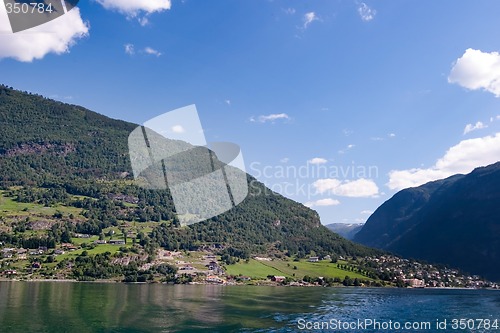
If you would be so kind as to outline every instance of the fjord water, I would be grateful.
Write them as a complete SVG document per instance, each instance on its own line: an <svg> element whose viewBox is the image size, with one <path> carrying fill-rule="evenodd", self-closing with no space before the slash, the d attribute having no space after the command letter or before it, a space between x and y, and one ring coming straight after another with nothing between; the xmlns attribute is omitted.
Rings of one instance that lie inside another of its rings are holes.
<svg viewBox="0 0 500 333"><path fill-rule="evenodd" d="M334 320L350 321L372 319L382 322L391 320L401 322L431 322L433 326L426 332L500 332L500 329L451 329L451 319L500 319L500 291L480 290L380 289L350 288L306 288L285 287L192 285L186 286L95 283L35 282L0 282L0 332L199 332L298 332L305 323L322 322ZM315 331L346 332L389 332L394 330L368 328L352 330L335 330L331 328ZM442 321L447 319L447 330L438 330L435 326L436 320ZM399 332L412 332L412 330L399 330Z"/></svg>

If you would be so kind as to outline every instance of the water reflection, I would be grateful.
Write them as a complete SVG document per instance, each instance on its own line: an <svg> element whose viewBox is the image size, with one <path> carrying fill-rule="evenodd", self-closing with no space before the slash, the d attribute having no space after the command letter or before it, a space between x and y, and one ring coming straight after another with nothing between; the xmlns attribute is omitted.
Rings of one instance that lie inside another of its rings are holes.
<svg viewBox="0 0 500 333"><path fill-rule="evenodd" d="M500 291L444 290L369 289L359 288L299 288L242 286L230 287L206 285L192 286L104 284L91 283L23 282L0 282L0 332L11 332L159 332L296 332L298 319L310 321L327 321L331 319L346 321L368 318L380 320L398 320L402 321L421 320L433 321L446 318L493 318L500 313Z"/></svg>
<svg viewBox="0 0 500 333"><path fill-rule="evenodd" d="M314 288L295 290L295 302L290 302L289 288L259 287L229 287L206 285L196 286L141 285L79 283L22 282L0 282L0 324L10 332L136 332L172 332L183 331L190 332L212 328L220 332L237 330L243 328L265 329L287 325L276 320L275 316L314 310L310 307L321 304L321 294Z"/></svg>

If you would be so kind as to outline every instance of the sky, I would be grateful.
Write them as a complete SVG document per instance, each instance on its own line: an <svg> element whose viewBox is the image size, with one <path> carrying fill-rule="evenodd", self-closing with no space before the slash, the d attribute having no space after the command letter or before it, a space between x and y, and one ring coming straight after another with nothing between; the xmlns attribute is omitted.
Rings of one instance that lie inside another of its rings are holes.
<svg viewBox="0 0 500 333"><path fill-rule="evenodd" d="M21 90L33 92L68 103L77 104L110 117L141 124L163 113L192 104L196 105L208 141L226 141L240 144L247 171L275 191L318 210L323 224L364 222L374 210L400 190L500 161L500 19L500 2L493 0L463 1L353 0L89 0L51 22L22 32L12 33L4 7L0 5L0 82Z"/></svg>

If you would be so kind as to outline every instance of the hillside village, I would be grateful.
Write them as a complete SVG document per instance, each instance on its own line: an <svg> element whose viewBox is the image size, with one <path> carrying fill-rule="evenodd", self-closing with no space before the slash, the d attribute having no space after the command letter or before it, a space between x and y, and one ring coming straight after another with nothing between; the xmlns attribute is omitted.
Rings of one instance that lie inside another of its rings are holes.
<svg viewBox="0 0 500 333"><path fill-rule="evenodd" d="M240 284L288 285L293 286L390 286L420 288L499 288L498 284L485 281L479 277L461 274L458 270L412 261L389 255L359 258L336 256L335 254L323 256L312 256L302 259L273 258L261 255L245 259L233 258L227 255L221 255L225 249L221 243L198 251L171 251L160 248L151 254L147 253L137 238L140 232L130 226L119 230L110 229L105 233L109 236L105 238L87 234L77 233L72 235L71 242L58 244L53 247L41 246L34 248L14 247L4 241L0 242L0 278L12 280L71 280L90 281L103 280L121 282L150 282L235 285ZM86 260L93 255L102 256L103 260L102 265L109 268L111 273L91 271L97 266L89 265Z"/></svg>

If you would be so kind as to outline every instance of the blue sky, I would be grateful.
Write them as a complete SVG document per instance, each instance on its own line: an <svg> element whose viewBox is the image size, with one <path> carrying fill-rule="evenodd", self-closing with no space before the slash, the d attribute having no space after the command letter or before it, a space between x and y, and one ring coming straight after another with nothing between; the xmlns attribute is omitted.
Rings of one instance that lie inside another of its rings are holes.
<svg viewBox="0 0 500 333"><path fill-rule="evenodd" d="M335 222L362 222L381 204L401 188L418 185L500 160L500 44L500 1L375 1L183 0L92 0L80 2L78 7L62 17L24 33L10 34L4 7L0 11L0 81L18 89L31 91L69 103L78 104L111 117L139 123L176 108L196 103L208 141L228 141L238 143L242 148L247 171L288 197L311 206L319 212L324 224Z"/></svg>

